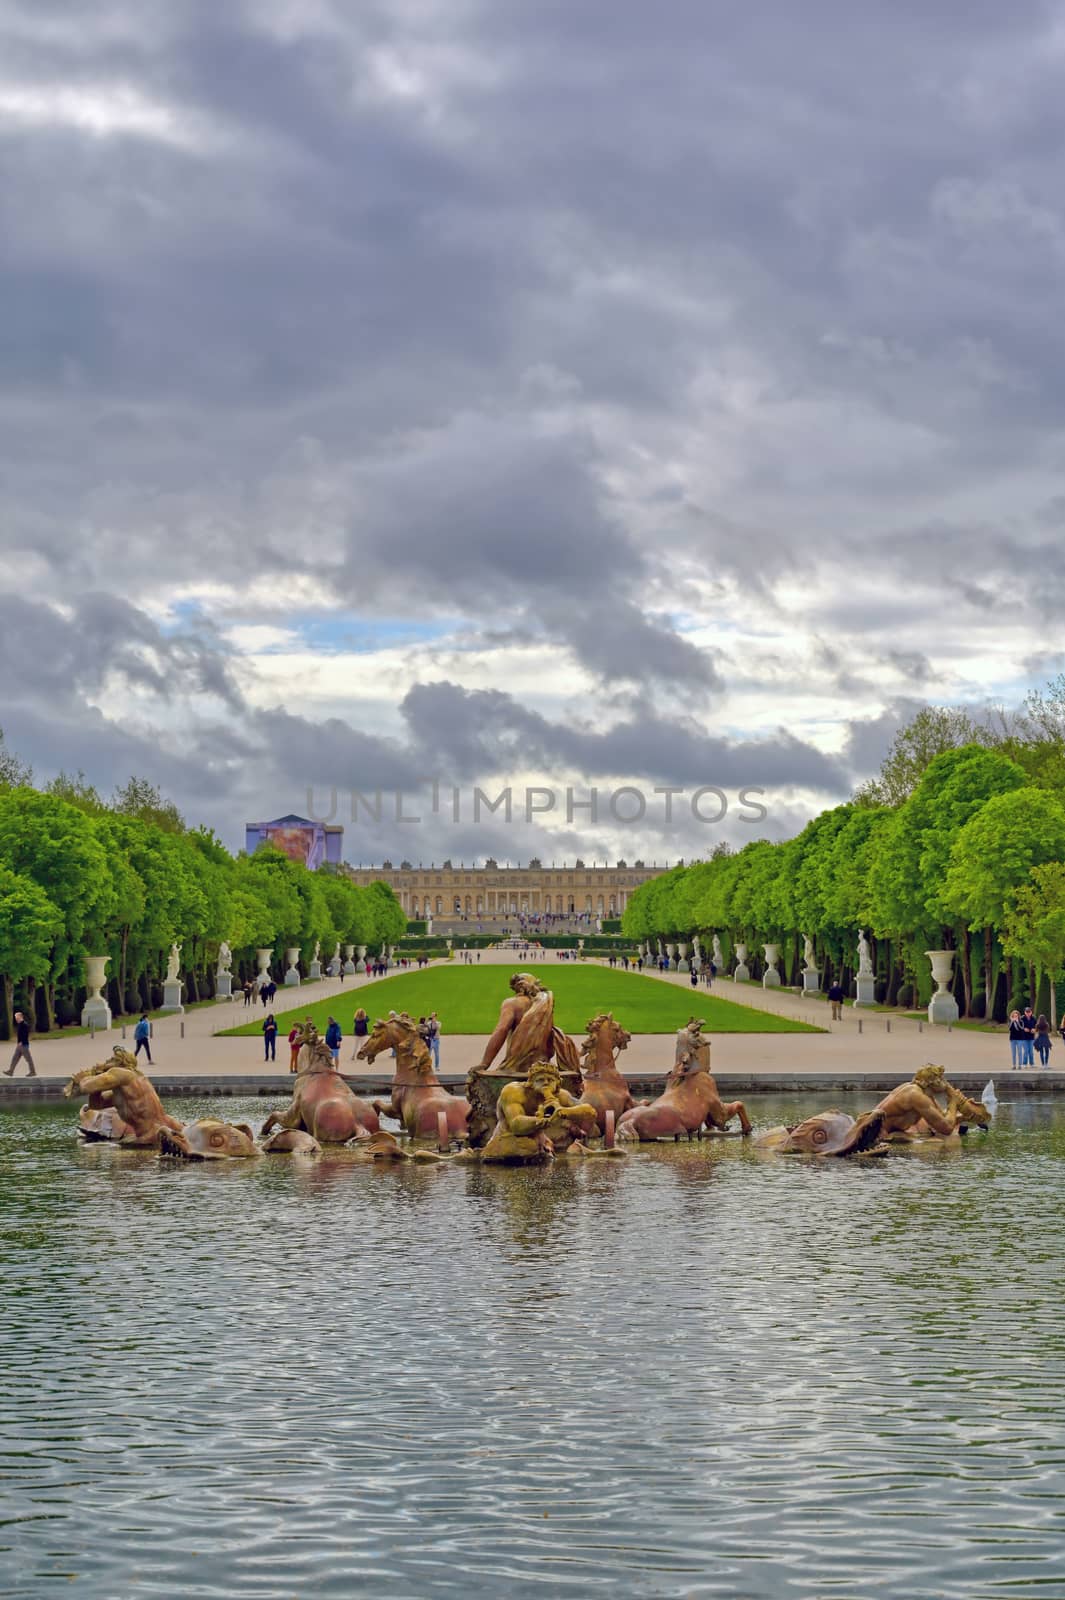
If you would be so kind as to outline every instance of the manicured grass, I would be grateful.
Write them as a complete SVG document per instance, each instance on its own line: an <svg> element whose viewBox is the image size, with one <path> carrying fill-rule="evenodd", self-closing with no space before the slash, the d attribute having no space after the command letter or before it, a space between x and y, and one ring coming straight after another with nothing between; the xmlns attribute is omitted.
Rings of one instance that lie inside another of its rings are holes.
<svg viewBox="0 0 1065 1600"><path fill-rule="evenodd" d="M590 1017L607 1010L631 1033L671 1033L685 1024L693 1013L705 1019L711 1033L784 1033L825 1031L799 1022L643 976L605 968L542 963L537 973L556 996L556 1023L571 1035L581 1036ZM495 1027L511 974L524 968L494 964L484 967L450 966L403 973L312 1004L275 1012L282 1037L295 1021L309 1015L323 1033L328 1017L335 1014L346 1036L350 1035L355 1008L362 1005L371 1019L392 1010L409 1012L415 1017L437 1011L444 1034L487 1034ZM252 1021L224 1033L247 1036L260 1036L264 1014L260 1005Z"/></svg>

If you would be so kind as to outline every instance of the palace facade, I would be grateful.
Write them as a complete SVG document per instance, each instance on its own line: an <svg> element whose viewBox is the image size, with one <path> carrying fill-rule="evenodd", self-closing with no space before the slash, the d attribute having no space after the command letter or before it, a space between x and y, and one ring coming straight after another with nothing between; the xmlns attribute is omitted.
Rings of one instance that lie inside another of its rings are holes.
<svg viewBox="0 0 1065 1600"><path fill-rule="evenodd" d="M500 866L490 857L482 867L455 865L449 861L426 868L404 861L397 867L387 860L379 866L343 867L348 876L360 887L379 880L389 884L410 920L431 916L440 920L506 921L516 917L620 916L632 892L643 883L667 870L666 865L618 862L613 868L602 864L545 867L535 858L525 866Z"/></svg>

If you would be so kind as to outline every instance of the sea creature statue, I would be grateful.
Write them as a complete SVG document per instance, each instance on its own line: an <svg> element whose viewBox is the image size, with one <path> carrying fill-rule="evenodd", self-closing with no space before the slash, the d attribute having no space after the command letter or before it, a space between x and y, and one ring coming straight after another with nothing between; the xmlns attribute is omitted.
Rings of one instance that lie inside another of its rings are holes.
<svg viewBox="0 0 1065 1600"><path fill-rule="evenodd" d="M413 1138L435 1138L445 1147L454 1139L466 1141L469 1101L452 1094L441 1085L435 1071L431 1051L409 1015L402 1013L377 1020L358 1052L357 1059L373 1062L384 1049L395 1050L396 1063L390 1102L373 1101L373 1110L379 1115L395 1117Z"/></svg>
<svg viewBox="0 0 1065 1600"><path fill-rule="evenodd" d="M618 1138L632 1140L645 1140L694 1134L704 1126L723 1132L734 1117L739 1119L741 1131L746 1137L753 1128L742 1101L722 1102L709 1068L709 1040L701 1033L705 1021L693 1017L677 1034L674 1065L662 1094L648 1104L640 1104L625 1112L618 1125Z"/></svg>
<svg viewBox="0 0 1065 1600"><path fill-rule="evenodd" d="M592 1105L579 1102L563 1088L558 1070L551 1062L538 1062L530 1067L524 1082L512 1082L503 1087L498 1097L496 1127L480 1154L482 1161L500 1163L527 1163L547 1160L553 1155L567 1152L584 1153L583 1139L597 1130L597 1115Z"/></svg>
<svg viewBox="0 0 1065 1600"><path fill-rule="evenodd" d="M215 1118L205 1118L193 1122L176 1132L164 1129L160 1136L160 1150L163 1155L196 1161L257 1157L262 1154L255 1142L253 1130L248 1124L232 1124Z"/></svg>
<svg viewBox="0 0 1065 1600"><path fill-rule="evenodd" d="M856 1119L836 1110L819 1113L794 1126L773 1128L758 1138L756 1147L786 1153L805 1153L845 1157L870 1151L885 1141L900 1142L947 1138L964 1131L970 1124L986 1128L991 1123L991 1112L981 1103L972 1100L947 1080L944 1067L929 1063L916 1072L913 1080L896 1087L871 1111ZM947 1102L945 1110L938 1102L941 1095Z"/></svg>
<svg viewBox="0 0 1065 1600"><path fill-rule="evenodd" d="M107 1062L84 1069L74 1074L63 1088L65 1098L85 1093L89 1099L81 1113L79 1130L87 1140L113 1139L126 1146L145 1147L157 1145L163 1131L180 1132L183 1125L167 1114L152 1083L139 1068L132 1053L117 1045Z"/></svg>
<svg viewBox="0 0 1065 1600"><path fill-rule="evenodd" d="M613 1116L614 1127L623 1113L635 1104L628 1083L616 1065L617 1055L626 1048L632 1036L607 1012L595 1016L586 1023L587 1035L581 1046L582 1054L581 1068L583 1080L582 1100L595 1108L599 1131L608 1134L608 1116Z"/></svg>
<svg viewBox="0 0 1065 1600"><path fill-rule="evenodd" d="M379 1131L378 1115L369 1104L357 1096L334 1068L331 1053L311 1022L302 1028L296 1080L292 1102L284 1111L275 1111L268 1116L261 1130L263 1137L275 1129L301 1129L310 1134L321 1144L343 1144L352 1139L363 1139Z"/></svg>
<svg viewBox="0 0 1065 1600"><path fill-rule="evenodd" d="M864 1153L875 1148L878 1153L885 1153L876 1124L870 1122L859 1135L855 1135L855 1118L844 1112L834 1109L818 1113L795 1125L775 1127L758 1136L753 1143L757 1149L782 1153L798 1153L825 1156L848 1156Z"/></svg>

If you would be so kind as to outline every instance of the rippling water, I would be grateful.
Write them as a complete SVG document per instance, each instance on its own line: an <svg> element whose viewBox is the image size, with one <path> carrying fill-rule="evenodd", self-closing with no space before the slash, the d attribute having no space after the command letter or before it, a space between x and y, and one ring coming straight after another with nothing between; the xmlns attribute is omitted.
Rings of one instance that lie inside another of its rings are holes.
<svg viewBox="0 0 1065 1600"><path fill-rule="evenodd" d="M0 1594L26 1595L267 1597L379 1595L894 1596L1065 1596L1065 1389L1062 1208L1065 1106L1002 1107L994 1131L961 1144L850 1164L760 1157L737 1142L643 1150L623 1162L558 1163L543 1171L355 1165L346 1153L193 1166L76 1142L69 1106L5 1113L0 1131L0 1224L4 1272L0 1390ZM813 1108L764 1098L753 1109L760 1127ZM260 1120L265 1102L229 1102L226 1111ZM174 1105L182 1117L217 1111L218 1101Z"/></svg>

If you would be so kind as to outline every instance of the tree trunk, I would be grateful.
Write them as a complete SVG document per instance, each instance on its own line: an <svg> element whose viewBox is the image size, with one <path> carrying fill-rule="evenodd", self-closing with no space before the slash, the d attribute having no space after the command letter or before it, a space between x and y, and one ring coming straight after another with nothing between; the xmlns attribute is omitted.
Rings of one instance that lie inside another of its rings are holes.
<svg viewBox="0 0 1065 1600"><path fill-rule="evenodd" d="M994 988L993 935L991 927L987 925L984 930L985 997L985 1008L984 1012L985 1022L993 1019L995 993Z"/></svg>
<svg viewBox="0 0 1065 1600"><path fill-rule="evenodd" d="M127 959L129 932L129 926L122 928L120 965L118 985L120 998L120 1014L125 1014L127 1010Z"/></svg>
<svg viewBox="0 0 1065 1600"><path fill-rule="evenodd" d="M14 983L8 975L2 975L2 987L4 1008L3 1027L3 1038L10 1039L12 1030L13 998Z"/></svg>
<svg viewBox="0 0 1065 1600"><path fill-rule="evenodd" d="M971 944L970 932L967 926L963 929L962 956L962 977L964 1000L962 1016L968 1019L972 1014Z"/></svg>

